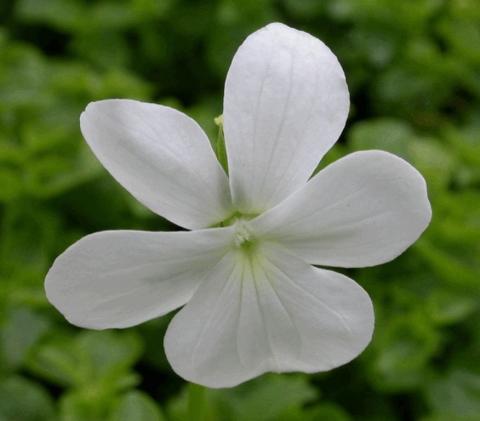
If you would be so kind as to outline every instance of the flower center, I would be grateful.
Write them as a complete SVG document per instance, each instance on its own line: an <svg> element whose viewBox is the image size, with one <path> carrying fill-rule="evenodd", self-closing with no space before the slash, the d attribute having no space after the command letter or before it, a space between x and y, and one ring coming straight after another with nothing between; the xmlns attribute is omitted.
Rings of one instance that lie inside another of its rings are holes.
<svg viewBox="0 0 480 421"><path fill-rule="evenodd" d="M252 232L245 219L237 219L233 225L234 227L234 243L236 247L244 251L251 251L254 246L255 242L255 237Z"/></svg>
<svg viewBox="0 0 480 421"><path fill-rule="evenodd" d="M231 226L234 228L233 239L233 245L239 250L250 253L257 243L257 239L252 230L248 222L250 220L256 217L258 214L253 214L241 213L237 211L221 222L212 226L213 227L224 227Z"/></svg>
<svg viewBox="0 0 480 421"><path fill-rule="evenodd" d="M235 229L235 234L234 240L235 244L239 247L246 243L251 241L252 237L253 237L252 234L244 220L241 220L241 219L236 221L234 225Z"/></svg>

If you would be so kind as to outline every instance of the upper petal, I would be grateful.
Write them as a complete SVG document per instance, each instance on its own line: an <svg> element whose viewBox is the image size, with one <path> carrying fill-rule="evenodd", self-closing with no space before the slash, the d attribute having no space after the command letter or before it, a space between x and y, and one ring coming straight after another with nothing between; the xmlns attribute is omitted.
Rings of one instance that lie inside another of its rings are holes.
<svg viewBox="0 0 480 421"><path fill-rule="evenodd" d="M247 257L233 253L227 254L208 276L196 292L192 299L172 320L165 336L165 347L167 358L176 372L187 380L211 387L231 387L268 371L282 372L289 371L314 372L328 370L348 362L360 353L370 341L374 323L373 308L367 293L355 282L341 274L313 267L281 249L271 249L267 247L254 256Z"/></svg>
<svg viewBox="0 0 480 421"><path fill-rule="evenodd" d="M363 151L350 154L325 168L314 177L301 189L296 192L276 207L251 222L258 235L280 242L312 264L342 267L359 267L370 266L386 262L396 257L417 240L431 220L431 208L428 198L425 180L417 170L401 158L383 151Z"/></svg>
<svg viewBox="0 0 480 421"><path fill-rule="evenodd" d="M321 41L306 33L275 23L267 26L249 36L240 47L234 57L226 79L224 103L224 128L228 159L231 190L234 203L239 210L248 213L259 213L274 206L304 183L310 176L319 161L338 138L345 124L349 107L349 95L343 71L336 57Z"/></svg>
<svg viewBox="0 0 480 421"><path fill-rule="evenodd" d="M218 162L203 131L196 122L184 114L168 107L131 100L105 100L91 103L81 115L81 127L84 137L95 154L109 172L134 196L153 211L179 225L190 229L206 227L226 218L230 212L230 199L227 177Z"/></svg>
<svg viewBox="0 0 480 421"><path fill-rule="evenodd" d="M96 329L129 327L164 314L184 304L189 300L206 272L220 260L232 238L231 228L222 228L185 232L104 231L86 236L74 244L56 259L48 273L45 282L47 298L71 323L78 326Z"/></svg>

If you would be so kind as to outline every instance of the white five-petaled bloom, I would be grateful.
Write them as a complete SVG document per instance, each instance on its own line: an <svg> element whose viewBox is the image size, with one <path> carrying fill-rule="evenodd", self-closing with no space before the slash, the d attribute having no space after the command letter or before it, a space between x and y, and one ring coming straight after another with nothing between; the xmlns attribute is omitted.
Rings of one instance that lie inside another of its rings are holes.
<svg viewBox="0 0 480 421"><path fill-rule="evenodd" d="M88 235L67 249L54 263L47 276L45 285L48 298L74 325L95 329L128 327L159 316L185 305L171 320L164 342L166 355L174 370L187 380L212 387L231 387L268 371L281 372L297 371L320 372L345 364L359 354L371 340L374 324L373 306L367 293L349 277L313 265L349 268L377 265L395 258L417 239L431 220L431 210L423 177L409 163L385 151L353 152L310 177L320 159L337 140L345 124L349 107L349 96L344 74L334 54L319 39L281 24L271 24L249 36L236 53L226 79L223 116L229 175L223 171L202 129L186 115L168 107L129 100L108 100L90 103L81 117L81 131L96 156L116 179L145 206L190 231L172 232L108 231Z"/></svg>

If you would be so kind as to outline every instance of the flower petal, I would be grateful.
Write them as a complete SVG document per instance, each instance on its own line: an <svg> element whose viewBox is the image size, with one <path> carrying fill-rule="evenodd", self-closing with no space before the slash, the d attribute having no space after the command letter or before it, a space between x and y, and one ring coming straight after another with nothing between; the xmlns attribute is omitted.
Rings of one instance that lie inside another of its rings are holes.
<svg viewBox="0 0 480 421"><path fill-rule="evenodd" d="M104 231L86 236L70 247L56 259L46 277L45 286L48 300L72 323L78 326L96 329L129 327L164 314L186 303L191 297L207 269L214 266L226 252L226 246L232 242L232 228L222 228L185 232Z"/></svg>
<svg viewBox="0 0 480 421"><path fill-rule="evenodd" d="M346 363L359 354L371 340L374 323L373 309L369 296L358 284L341 274L313 267L294 256L278 248L258 250L259 254L248 256L230 253L218 264L201 285L191 300L172 320L165 336L165 347L167 358L176 372L187 380L211 387L230 387L268 371L282 372L295 371L315 372L328 370Z"/></svg>
<svg viewBox="0 0 480 421"><path fill-rule="evenodd" d="M227 177L216 158L205 134L195 121L184 114L168 107L131 100L105 100L89 104L81 116L81 127L84 137L97 157L118 182L147 207L178 225L191 229L206 227L225 219L230 214L230 200Z"/></svg>
<svg viewBox="0 0 480 421"><path fill-rule="evenodd" d="M293 194L279 205L250 223L257 234L274 241L279 241L308 262L314 264L338 267L360 267L376 265L393 259L415 242L428 225L431 218L431 208L428 198L425 180L417 170L401 158L383 151L364 151L350 154L330 165L315 176L304 187Z"/></svg>
<svg viewBox="0 0 480 421"><path fill-rule="evenodd" d="M234 57L226 79L224 103L224 128L233 201L239 210L246 213L259 213L274 206L308 180L319 161L338 138L345 124L349 107L349 95L343 71L336 57L321 41L306 33L275 22L249 36L241 46Z"/></svg>

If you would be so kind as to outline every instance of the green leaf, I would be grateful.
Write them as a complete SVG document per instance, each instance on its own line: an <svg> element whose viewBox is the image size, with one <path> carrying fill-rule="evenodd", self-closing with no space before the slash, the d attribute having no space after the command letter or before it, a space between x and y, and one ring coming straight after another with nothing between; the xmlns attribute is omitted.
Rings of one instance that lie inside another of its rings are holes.
<svg viewBox="0 0 480 421"><path fill-rule="evenodd" d="M269 374L240 386L232 393L230 403L233 409L234 419L239 420L263 421L276 420L285 412L293 408L297 408L314 399L317 394L316 390L309 384L306 376L280 375Z"/></svg>
<svg viewBox="0 0 480 421"><path fill-rule="evenodd" d="M196 385L188 385L180 395L170 401L167 410L168 419L174 421L182 421L186 419L194 421L222 421L226 419L230 421L276 421L302 410L303 406L315 398L317 393L314 387L308 383L308 377L301 375L280 375L268 374L238 386L232 389L218 390L213 390Z"/></svg>
<svg viewBox="0 0 480 421"><path fill-rule="evenodd" d="M138 391L132 391L121 397L117 407L112 416L110 421L164 421L165 419L156 403L145 393Z"/></svg>
<svg viewBox="0 0 480 421"><path fill-rule="evenodd" d="M16 12L18 17L23 20L29 22L38 22L48 24L59 29L70 30L75 30L80 26L82 15L85 11L81 2L74 0L45 0L41 3L34 0L19 0L16 5Z"/></svg>
<svg viewBox="0 0 480 421"><path fill-rule="evenodd" d="M333 403L329 403L321 403L305 411L302 420L321 421L353 421L349 414L342 408L340 406ZM287 419L284 420L287 421Z"/></svg>
<svg viewBox="0 0 480 421"><path fill-rule="evenodd" d="M31 348L46 331L50 326L49 321L43 316L24 307L25 308L16 308L10 309L0 324L0 356L4 363L10 370L18 367L22 364L27 353Z"/></svg>
<svg viewBox="0 0 480 421"><path fill-rule="evenodd" d="M0 305L4 307L17 305L44 306L46 301L43 285L43 278L50 262L50 253L55 244L59 227L59 221L55 214L43 208L40 204L33 202L27 203L17 202L3 209L3 214L0 220Z"/></svg>
<svg viewBox="0 0 480 421"><path fill-rule="evenodd" d="M39 385L26 379L19 377L11 377L0 381L0 421L53 421L56 419L52 400L46 391Z"/></svg>
<svg viewBox="0 0 480 421"><path fill-rule="evenodd" d="M0 185L3 187L0 191L0 202L8 202L12 201L20 196L22 191L22 185L18 172L14 169L4 168L0 168Z"/></svg>
<svg viewBox="0 0 480 421"><path fill-rule="evenodd" d="M465 371L455 370L443 377L429 384L425 391L429 405L434 413L457 420L475 420L480 412L480 375Z"/></svg>
<svg viewBox="0 0 480 421"><path fill-rule="evenodd" d="M62 394L59 404L60 410L60 417L61 421L82 421L86 420L91 421L105 421L110 414L111 404L114 399L114 395L102 393L100 394L93 386L92 388L73 391Z"/></svg>
<svg viewBox="0 0 480 421"><path fill-rule="evenodd" d="M401 317L400 315L384 324L379 332L378 328L372 349L374 356L370 361L370 376L372 384L382 391L403 391L418 388L429 375L429 362L440 347L440 335L424 316L420 314L411 314Z"/></svg>
<svg viewBox="0 0 480 421"><path fill-rule="evenodd" d="M458 291L452 288L437 288L427 298L426 304L426 309L429 316L437 323L442 325L456 323L460 322L480 308L480 304L476 298L470 294Z"/></svg>
<svg viewBox="0 0 480 421"><path fill-rule="evenodd" d="M435 139L423 138L417 138L415 141L411 142L409 155L411 164L415 166L426 179L429 191L432 196L432 189L443 189L447 188L453 177L454 171L458 168L458 163L447 148Z"/></svg>
<svg viewBox="0 0 480 421"><path fill-rule="evenodd" d="M131 386L138 380L129 370L141 355L142 345L138 337L133 332L93 331L82 331L76 337L55 335L38 345L28 361L30 370L50 381L66 386L97 388L108 390L121 390Z"/></svg>
<svg viewBox="0 0 480 421"><path fill-rule="evenodd" d="M348 133L348 141L353 150L363 150L376 149L385 150L404 158L408 159L410 154L409 149L411 142L415 137L415 134L409 125L400 120L385 118L380 118L360 122L354 125Z"/></svg>

